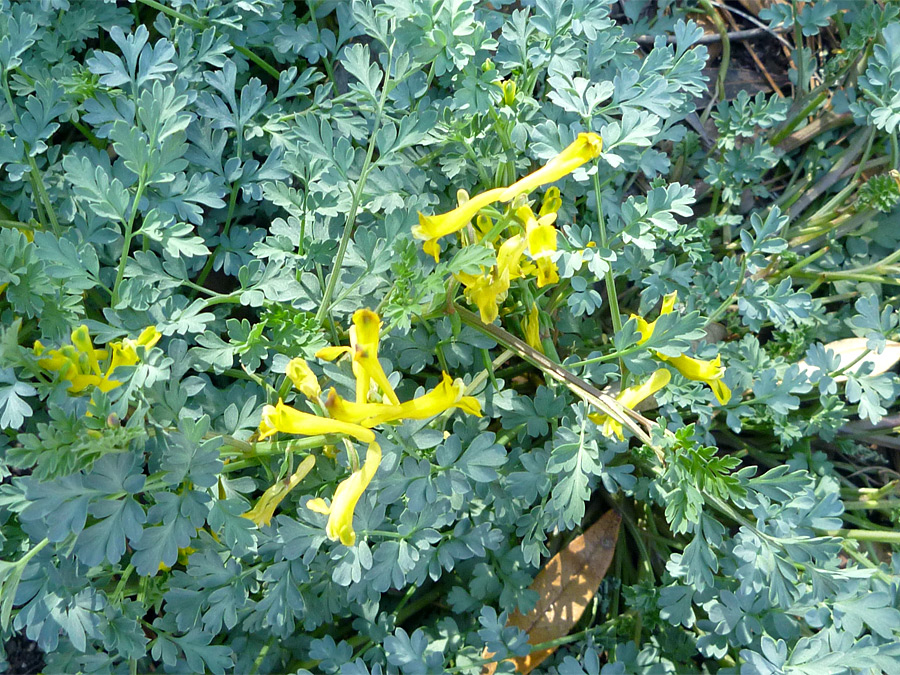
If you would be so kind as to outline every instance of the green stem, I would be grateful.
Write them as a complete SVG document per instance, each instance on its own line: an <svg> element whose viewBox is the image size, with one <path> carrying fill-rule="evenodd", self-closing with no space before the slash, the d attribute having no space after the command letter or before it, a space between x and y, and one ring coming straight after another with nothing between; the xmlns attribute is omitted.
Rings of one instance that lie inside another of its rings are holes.
<svg viewBox="0 0 900 675"><path fill-rule="evenodd" d="M344 229L329 278L323 296L321 304L316 313L316 320L320 325L330 312L331 299L334 293L340 275L343 262L355 224L357 214L366 182L371 168L373 156L376 144L376 137L381 125L389 87L389 81L393 58L389 50L387 67L385 68L384 81L371 136L369 142L365 159L345 222Z"/></svg>
<svg viewBox="0 0 900 675"><path fill-rule="evenodd" d="M801 93L806 93L808 86L808 80L806 73L804 54L804 44L802 32L799 22L799 10L797 0L791 0L792 8L795 47L798 55L797 61L798 87Z"/></svg>
<svg viewBox="0 0 900 675"><path fill-rule="evenodd" d="M732 303L738 296L743 286L744 279L747 263L746 255L742 262L735 288L728 298L722 302L719 306L707 319L707 325L711 324L721 317Z"/></svg>
<svg viewBox="0 0 900 675"><path fill-rule="evenodd" d="M239 183L233 183L229 199L227 214L222 233L223 237L227 236L231 226L236 204L236 200L239 189ZM222 249L224 244L220 243L211 253L195 283L202 287L213 267L215 259Z"/></svg>
<svg viewBox="0 0 900 675"><path fill-rule="evenodd" d="M887 499L883 500L868 500L846 501L843 503L846 510L891 510L900 508L900 499Z"/></svg>
<svg viewBox="0 0 900 675"><path fill-rule="evenodd" d="M878 531L854 529L839 529L835 530L823 531L825 535L866 542L875 542L900 545L900 531Z"/></svg>
<svg viewBox="0 0 900 675"><path fill-rule="evenodd" d="M140 201L142 197L146 184L145 169L142 169L139 179L138 185L132 205L130 215L125 225L123 248L119 263L115 282L112 291L111 307L114 309L118 303L120 286L123 280L126 264L129 257L132 240L134 233L133 228Z"/></svg>
<svg viewBox="0 0 900 675"><path fill-rule="evenodd" d="M154 0L138 0L141 4L154 9L195 28L200 29L206 28L208 24L205 20L196 19ZM275 79L278 80L280 74L278 70L246 47L239 46L231 42L235 50L250 60Z"/></svg>
<svg viewBox="0 0 900 675"><path fill-rule="evenodd" d="M507 331L493 324L484 324L477 315L453 303L452 310L458 313L462 322L488 336L537 368L547 376L570 389L575 395L627 427L637 438L650 447L661 457L661 450L654 445L650 436L638 423L652 428L653 423L634 411L630 409L567 370Z"/></svg>
<svg viewBox="0 0 900 675"><path fill-rule="evenodd" d="M730 61L731 47L727 29L719 13L708 0L700 0L700 4L714 24L720 36L722 49L717 79L717 93L720 100L724 101L726 97L725 84Z"/></svg>
<svg viewBox="0 0 900 675"><path fill-rule="evenodd" d="M825 101L829 94L828 90L824 90L812 99L809 104L802 109L798 114L789 121L777 132L772 137L769 142L771 146L776 146L788 137L801 122L804 119L816 109L821 103Z"/></svg>
<svg viewBox="0 0 900 675"><path fill-rule="evenodd" d="M615 282L611 267L608 263L604 278L614 331L617 335L622 330L622 323ZM608 248L608 240L603 213L600 181L598 172L594 171L593 182L595 195L600 242L602 249ZM620 361L619 365L621 376L625 377L625 369L624 362Z"/></svg>
<svg viewBox="0 0 900 675"><path fill-rule="evenodd" d="M42 204L49 220L54 233L58 238L60 235L59 224L35 160L30 154L28 144L24 143L25 151L30 171L29 172L36 198L41 201L35 205ZM3 69L1 78L5 98L16 123L20 123L20 119L16 108L14 104L7 77L8 70Z"/></svg>

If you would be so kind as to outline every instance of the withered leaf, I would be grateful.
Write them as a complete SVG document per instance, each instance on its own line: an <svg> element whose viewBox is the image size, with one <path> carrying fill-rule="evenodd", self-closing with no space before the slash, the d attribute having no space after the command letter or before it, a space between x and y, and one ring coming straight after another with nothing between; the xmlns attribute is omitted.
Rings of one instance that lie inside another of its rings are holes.
<svg viewBox="0 0 900 675"><path fill-rule="evenodd" d="M610 510L585 532L571 541L568 546L550 559L535 577L530 589L538 593L538 600L534 609L524 615L516 611L509 617L508 625L517 627L529 634L529 644L536 645L566 636L578 621L593 598L612 561L621 522L620 514ZM556 650L552 647L512 659L519 673L527 674ZM489 663L482 670L482 675L492 675L496 669L496 663Z"/></svg>

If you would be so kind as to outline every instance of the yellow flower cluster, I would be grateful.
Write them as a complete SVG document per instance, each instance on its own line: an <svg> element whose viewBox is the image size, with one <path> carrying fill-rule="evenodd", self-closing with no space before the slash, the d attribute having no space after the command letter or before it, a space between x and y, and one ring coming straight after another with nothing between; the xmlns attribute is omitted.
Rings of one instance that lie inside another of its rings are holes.
<svg viewBox="0 0 900 675"><path fill-rule="evenodd" d="M136 340L126 338L120 341L110 342L107 349L96 349L93 344L87 326L82 325L71 332L71 345L65 345L57 349L47 350L38 340L34 344L33 350L41 367L57 374L60 379L69 381L69 393L82 393L94 386L103 392L108 392L122 384L119 380L111 379L114 372L119 366L133 366L139 362L138 347L142 347L148 350L158 342L161 336L154 326L145 328Z"/></svg>
<svg viewBox="0 0 900 675"><path fill-rule="evenodd" d="M425 242L422 247L437 262L441 253L438 239L460 231L470 223L480 210L496 202L510 202L520 195L529 193L536 188L557 181L598 156L603 147L603 140L596 133L582 133L566 148L542 167L505 188L496 188L467 199L460 200L458 207L444 214L428 216L419 212L419 224L412 228L413 236ZM547 227L551 228L555 217L542 221L526 214L517 214L525 225L528 238L529 253L537 260L546 252L556 251L556 230L551 234ZM549 283L549 277L544 276L544 283ZM557 213L558 205L551 212ZM549 266L545 264L542 269L546 270ZM539 225L546 229L536 229Z"/></svg>
<svg viewBox="0 0 900 675"><path fill-rule="evenodd" d="M264 406L260 428L260 439L268 438L277 432L303 435L342 434L368 444L365 463L337 486L330 506L321 498L311 499L306 506L312 510L330 516L325 531L330 540L340 540L345 546L352 546L357 538L352 526L355 506L380 465L381 451L372 428L390 422L406 419L426 419L455 408L476 416L481 416L480 404L475 398L464 394L465 386L460 379L454 380L444 372L442 382L428 393L401 404L378 359L381 323L377 313L362 308L354 313L349 346L327 347L316 352L317 358L332 361L343 356L349 356L356 381L355 401L346 401L331 387L323 405L328 417L303 412L287 405L280 398L277 404ZM300 469L287 482L281 481L267 490L255 507L245 515L259 524L268 522L278 504L312 467L313 459L307 457L308 469L298 477ZM303 359L292 359L285 372L296 388L317 406L322 392L317 377ZM373 383L378 393L372 398Z"/></svg>

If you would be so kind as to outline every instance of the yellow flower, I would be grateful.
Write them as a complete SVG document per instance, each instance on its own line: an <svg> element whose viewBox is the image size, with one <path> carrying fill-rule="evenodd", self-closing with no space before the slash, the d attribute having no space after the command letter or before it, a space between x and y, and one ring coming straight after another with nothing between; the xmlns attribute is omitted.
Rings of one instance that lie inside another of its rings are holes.
<svg viewBox="0 0 900 675"><path fill-rule="evenodd" d="M633 409L640 403L654 394L668 384L671 378L671 374L666 368L660 368L653 373L648 380L640 384L624 389L616 396L616 400L629 409ZM620 440L624 439L622 426L620 422L609 416L591 412L588 417L602 427L603 434L609 437L616 435Z"/></svg>
<svg viewBox="0 0 900 675"><path fill-rule="evenodd" d="M374 441L375 437L372 431L363 427L338 420L321 417L300 411L286 405L279 399L278 404L274 406L268 405L264 406L260 426L260 439L268 438L278 432L305 435L334 434L345 434L364 442L370 443Z"/></svg>
<svg viewBox="0 0 900 675"><path fill-rule="evenodd" d="M318 379L305 360L301 358L295 358L290 360L286 367L285 373L292 382L294 387L300 391L310 400L317 401L321 391Z"/></svg>
<svg viewBox="0 0 900 675"><path fill-rule="evenodd" d="M521 264L521 259L527 243L522 235L517 234L504 241L500 246L497 253L497 264L488 272L477 275L458 273L457 277L465 286L464 293L469 303L478 306L481 318L484 323L491 323L498 318L500 304L506 299L511 280L525 276Z"/></svg>
<svg viewBox="0 0 900 675"><path fill-rule="evenodd" d="M454 380L444 371L441 382L428 393L398 405L374 404L358 404L345 401L332 389L325 404L332 417L367 427L374 427L385 423L402 419L427 419L452 408L458 408L469 414L481 416L480 404L473 396L464 396L465 386L461 379Z"/></svg>
<svg viewBox="0 0 900 675"><path fill-rule="evenodd" d="M427 216L421 213L418 214L419 224L411 229L414 238L424 241L423 250L434 257L435 262L439 261L440 248L437 240L441 237L457 232L469 224L481 209L498 200L504 192L504 188L496 188L477 195L469 200L462 203L455 209L444 214Z"/></svg>
<svg viewBox="0 0 900 675"><path fill-rule="evenodd" d="M558 269L551 256L557 249L557 238L558 232L553 224L556 219L556 212L551 212L536 219L529 206L523 206L516 210L516 215L525 223L529 253L537 267L537 286L540 288L559 281Z"/></svg>
<svg viewBox="0 0 900 675"><path fill-rule="evenodd" d="M522 255L528 243L521 234L516 234L504 241L500 246L497 253L497 267L498 275L501 276L506 272L510 280L523 277L524 273L520 266Z"/></svg>
<svg viewBox="0 0 900 675"><path fill-rule="evenodd" d="M562 205L562 201L560 195L560 191L558 187L552 185L545 193L543 198L541 207L539 212L539 216L544 216L549 214L558 212Z"/></svg>
<svg viewBox="0 0 900 675"><path fill-rule="evenodd" d="M543 346L540 337L540 320L539 311L536 303L532 303L531 307L528 313L522 323L522 329L527 344L539 352L544 353Z"/></svg>
<svg viewBox="0 0 900 675"><path fill-rule="evenodd" d="M373 442L369 444L364 464L361 468L339 484L332 499L330 506L326 505L323 499L319 498L312 499L307 502L307 508L315 512L330 515L326 527L326 534L331 541L340 540L344 546L353 546L356 541L356 534L353 528L353 517L355 508L360 498L374 476L380 464L382 455L380 446Z"/></svg>
<svg viewBox="0 0 900 675"><path fill-rule="evenodd" d="M486 274L474 275L462 273L457 274L457 278L465 285L464 293L468 302L478 307L481 320L486 324L491 324L496 320L499 314L499 306L506 298L510 285L509 271L499 274L495 274L496 269Z"/></svg>
<svg viewBox="0 0 900 675"><path fill-rule="evenodd" d="M131 366L138 363L137 347L152 348L159 340L161 336L152 326L145 329L137 340L126 339L109 343L110 350L94 348L87 326L83 325L73 330L71 334L72 345L64 345L58 349L48 350L37 340L34 345L34 354L39 357L38 364L45 369L58 373L60 379L70 382L69 393L80 393L91 387L96 387L103 392L107 392L121 385L120 381L111 378L113 372L120 366Z"/></svg>
<svg viewBox="0 0 900 675"><path fill-rule="evenodd" d="M315 458L310 454L301 463L295 472L289 477L278 481L267 489L252 508L242 515L251 520L259 527L263 525L269 525L276 509L287 494L302 481L315 465Z"/></svg>
<svg viewBox="0 0 900 675"><path fill-rule="evenodd" d="M652 322L648 322L640 316L635 315L631 315L631 318L635 319L637 323L637 328L641 336L638 341L639 345L649 340L653 333L658 319ZM677 291L664 296L659 316L671 313L677 300Z"/></svg>
<svg viewBox="0 0 900 675"><path fill-rule="evenodd" d="M387 409L395 410L398 406L390 404L348 401L339 395L334 388L331 387L325 401L325 408L331 418L349 423L362 425L363 420L383 412Z"/></svg>
<svg viewBox="0 0 900 675"><path fill-rule="evenodd" d="M591 132L579 134L575 140L559 154L541 168L524 177L501 192L499 199L504 202L510 201L520 194L527 193L542 185L554 182L567 175L587 162L599 156L602 150L602 139L598 134Z"/></svg>
<svg viewBox="0 0 900 675"><path fill-rule="evenodd" d="M125 337L121 342L113 342L109 344L112 350L112 357L110 366L112 371L119 366L131 366L137 364L139 360L137 348L142 347L149 349L156 345L162 336L153 325L144 329L136 341Z"/></svg>
<svg viewBox="0 0 900 675"><path fill-rule="evenodd" d="M354 326L350 328L350 347L326 347L316 352L316 357L329 361L333 360L343 354L350 354L352 358L352 367L356 380L356 394L357 402L362 403L367 401L371 380L375 382L392 403L399 405L399 401L377 357L381 322L377 314L369 309L359 309L353 315Z"/></svg>
<svg viewBox="0 0 900 675"><path fill-rule="evenodd" d="M676 357L670 357L663 354L657 353L657 357L675 367L685 378L706 383L711 389L719 403L723 405L727 404L731 397L731 391L722 381L726 369L721 364L721 356L717 355L714 360L702 360L690 357L683 354Z"/></svg>
<svg viewBox="0 0 900 675"><path fill-rule="evenodd" d="M654 352L657 358L672 365L687 379L704 382L710 387L719 403L723 405L727 404L731 397L731 391L722 381L726 369L721 364L721 356L717 355L715 359L710 361L693 358L682 354L673 358L659 352ZM649 340L653 334L658 319L649 323L641 317L631 315L636 321L640 337L637 344L642 344ZM677 299L677 292L673 292L664 297L660 312L661 316L672 312Z"/></svg>

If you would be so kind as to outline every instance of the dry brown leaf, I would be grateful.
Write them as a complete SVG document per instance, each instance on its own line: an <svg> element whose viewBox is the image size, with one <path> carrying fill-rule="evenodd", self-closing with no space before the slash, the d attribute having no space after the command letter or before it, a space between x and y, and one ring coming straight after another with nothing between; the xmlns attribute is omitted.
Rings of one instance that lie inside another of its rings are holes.
<svg viewBox="0 0 900 675"><path fill-rule="evenodd" d="M610 510L585 532L571 541L569 545L549 560L536 576L529 590L537 592L539 597L535 608L525 616L516 611L509 617L508 625L517 627L529 634L529 644L536 645L566 636L578 621L593 598L612 561L621 522L620 514ZM530 653L527 657L512 658L519 673L527 674L555 651L555 647ZM492 675L496 669L496 662L482 668L482 675Z"/></svg>
<svg viewBox="0 0 900 675"><path fill-rule="evenodd" d="M873 351L866 354L867 349L866 344L868 339L861 337L855 337L835 341L824 345L825 349L833 351L839 359L839 368L849 367L845 373L853 374L858 373L865 364L872 364L873 368L869 375L879 375L893 368L900 360L900 343L888 340L882 352L878 355ZM798 363L802 372L812 373L815 369L804 361ZM848 379L846 374L842 374L834 378L836 382L844 382Z"/></svg>

